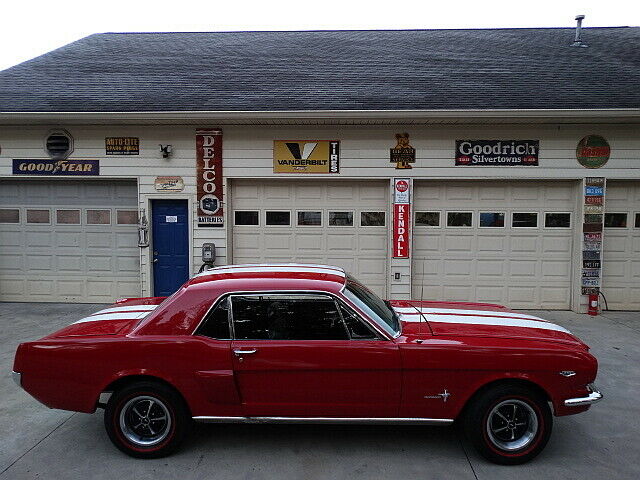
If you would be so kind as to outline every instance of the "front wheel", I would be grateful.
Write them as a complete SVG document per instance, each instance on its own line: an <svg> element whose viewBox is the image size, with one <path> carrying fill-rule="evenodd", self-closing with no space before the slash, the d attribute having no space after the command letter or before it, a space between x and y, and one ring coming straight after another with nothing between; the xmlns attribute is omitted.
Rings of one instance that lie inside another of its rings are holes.
<svg viewBox="0 0 640 480"><path fill-rule="evenodd" d="M492 388L479 395L467 409L465 421L465 431L468 437L480 454L494 463L511 465L524 463L532 459L540 453L548 442L552 428L552 415L546 399L535 391L525 387L505 385Z"/></svg>
<svg viewBox="0 0 640 480"><path fill-rule="evenodd" d="M106 407L104 417L105 427L109 437L116 447L131 456L139 458L156 458L168 455L176 449L182 441L186 433L189 423L189 418L183 399L171 389L159 383L151 382L139 382L126 387L114 393L111 397Z"/></svg>

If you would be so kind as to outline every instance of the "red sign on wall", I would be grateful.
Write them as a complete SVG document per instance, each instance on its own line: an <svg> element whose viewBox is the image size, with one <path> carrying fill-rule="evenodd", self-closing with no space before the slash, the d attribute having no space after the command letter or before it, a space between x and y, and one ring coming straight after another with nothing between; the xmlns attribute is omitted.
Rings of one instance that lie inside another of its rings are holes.
<svg viewBox="0 0 640 480"><path fill-rule="evenodd" d="M197 129L196 134L197 193L198 209L197 214L199 227L223 227L223 209L222 204L223 200L222 183L222 129Z"/></svg>
<svg viewBox="0 0 640 480"><path fill-rule="evenodd" d="M409 240L411 215L410 210L410 179L394 179L394 201L393 224L393 258L409 258Z"/></svg>

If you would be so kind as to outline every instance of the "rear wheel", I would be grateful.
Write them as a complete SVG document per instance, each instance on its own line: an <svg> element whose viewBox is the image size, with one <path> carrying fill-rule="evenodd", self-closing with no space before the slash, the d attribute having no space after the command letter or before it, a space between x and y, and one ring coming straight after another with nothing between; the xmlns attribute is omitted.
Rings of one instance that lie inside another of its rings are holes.
<svg viewBox="0 0 640 480"><path fill-rule="evenodd" d="M176 392L164 385L154 382L140 382L128 386L114 393L111 397L105 410L104 420L106 429L109 437L116 447L129 455L140 458L156 458L168 455L178 447L184 438L190 422L184 401Z"/></svg>
<svg viewBox="0 0 640 480"><path fill-rule="evenodd" d="M480 454L494 463L514 465L524 463L532 459L542 451L549 439L552 428L552 415L546 399L533 389L519 386L501 385L490 389L480 394L468 408L465 421L465 430L468 437Z"/></svg>

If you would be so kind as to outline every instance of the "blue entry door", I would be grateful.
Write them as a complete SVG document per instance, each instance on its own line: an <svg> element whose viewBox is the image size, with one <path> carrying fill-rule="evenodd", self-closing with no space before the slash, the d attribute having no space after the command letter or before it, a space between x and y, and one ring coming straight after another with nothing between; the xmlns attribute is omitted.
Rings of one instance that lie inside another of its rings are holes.
<svg viewBox="0 0 640 480"><path fill-rule="evenodd" d="M188 229L188 205L186 200L152 200L152 253L154 289L154 296L167 296L175 292L189 277L189 267L188 256L189 252Z"/></svg>

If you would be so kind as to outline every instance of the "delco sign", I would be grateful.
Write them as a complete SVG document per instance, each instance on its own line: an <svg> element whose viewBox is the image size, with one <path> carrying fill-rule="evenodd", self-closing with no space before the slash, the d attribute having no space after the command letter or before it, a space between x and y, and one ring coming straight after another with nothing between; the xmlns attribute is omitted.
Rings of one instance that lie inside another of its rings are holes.
<svg viewBox="0 0 640 480"><path fill-rule="evenodd" d="M455 166L538 166L539 140L456 140Z"/></svg>
<svg viewBox="0 0 640 480"><path fill-rule="evenodd" d="M197 129L196 135L197 194L198 208L197 214L199 227L223 227L223 211L222 204L223 200L222 183L222 129Z"/></svg>
<svg viewBox="0 0 640 480"><path fill-rule="evenodd" d="M400 179L394 179L394 198L393 225L393 258L409 258L409 245L410 223L411 216L410 209L410 179L406 178Z"/></svg>

